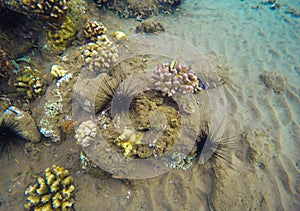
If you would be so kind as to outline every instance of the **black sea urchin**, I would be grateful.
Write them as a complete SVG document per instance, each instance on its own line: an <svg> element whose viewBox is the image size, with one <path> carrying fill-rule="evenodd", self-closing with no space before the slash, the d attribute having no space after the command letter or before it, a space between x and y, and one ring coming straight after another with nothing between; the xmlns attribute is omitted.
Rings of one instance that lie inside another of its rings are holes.
<svg viewBox="0 0 300 211"><path fill-rule="evenodd" d="M224 138L220 137L220 138L215 137L215 134L211 133L211 132L208 134L204 132L201 136L200 134L200 140L197 145L197 154L199 155L199 159L200 163L204 163L206 162L210 167L215 177L217 177L216 171L224 171L226 174L226 168L231 168L231 170L234 166L230 159L230 154L231 150L235 149L235 144L233 140L233 138ZM220 129L219 127L218 130Z"/></svg>
<svg viewBox="0 0 300 211"><path fill-rule="evenodd" d="M17 149L21 149L22 147L22 143L25 139L20 132L20 131L18 128L18 124L16 123L11 119L1 119L0 122L0 156L2 157L3 154L6 153L8 157L8 159L11 159L12 157L12 153L13 147L14 145Z"/></svg>

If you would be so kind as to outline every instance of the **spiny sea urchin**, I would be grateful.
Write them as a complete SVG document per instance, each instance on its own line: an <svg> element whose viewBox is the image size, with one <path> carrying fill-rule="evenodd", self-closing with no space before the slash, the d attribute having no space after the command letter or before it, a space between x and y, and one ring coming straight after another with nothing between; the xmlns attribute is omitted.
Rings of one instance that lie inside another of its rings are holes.
<svg viewBox="0 0 300 211"><path fill-rule="evenodd" d="M207 131L202 133L200 136L200 140L197 144L197 150L196 154L198 155L199 159L199 163L204 164L208 164L210 169L211 169L215 177L217 177L217 171L222 171L226 173L226 168L231 168L231 170L234 166L234 165L230 159L230 153L232 149L235 149L235 143L232 138L227 138L217 137L216 138L215 133L209 132L208 125L207 127ZM220 131L220 126L216 129Z"/></svg>
<svg viewBox="0 0 300 211"><path fill-rule="evenodd" d="M25 139L20 132L18 124L13 121L13 120L9 118L7 119L0 119L0 156L2 157L3 154L6 153L8 157L8 159L11 159L13 155L12 156L13 146L14 146L18 149L22 149L22 145Z"/></svg>

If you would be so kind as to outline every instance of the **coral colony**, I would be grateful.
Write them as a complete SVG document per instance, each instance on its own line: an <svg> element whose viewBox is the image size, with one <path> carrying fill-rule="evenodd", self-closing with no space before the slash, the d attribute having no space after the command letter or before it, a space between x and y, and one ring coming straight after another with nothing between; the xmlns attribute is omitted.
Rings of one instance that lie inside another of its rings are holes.
<svg viewBox="0 0 300 211"><path fill-rule="evenodd" d="M151 81L155 86L157 90L162 91L163 95L171 96L177 93L185 94L189 93L193 93L202 89L198 86L199 82L194 70L190 67L182 63L175 61L174 60L171 64L167 63L162 64L157 66L153 71L151 77Z"/></svg>

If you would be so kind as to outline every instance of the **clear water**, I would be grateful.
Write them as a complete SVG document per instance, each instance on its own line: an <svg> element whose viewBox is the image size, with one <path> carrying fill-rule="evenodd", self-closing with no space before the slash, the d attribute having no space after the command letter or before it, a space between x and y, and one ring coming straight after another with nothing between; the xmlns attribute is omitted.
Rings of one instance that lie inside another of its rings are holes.
<svg viewBox="0 0 300 211"><path fill-rule="evenodd" d="M219 178L214 179L209 175L203 175L201 169L194 168L190 171L172 171L157 178L138 181L124 181L108 178L100 173L92 176L81 172L73 172L76 183L76 210L102 210L249 210L299 210L300 178L300 75L300 19L285 13L288 8L294 8L300 12L300 2L296 0L281 0L282 6L279 10L271 10L268 5L261 5L259 0L246 0L242 1L232 0L185 0L174 15L157 17L164 25L166 29L165 33L187 41L196 47L209 58L213 55L222 59L224 65L228 65L230 69L228 82L224 87L226 99L226 117L225 134L236 137L236 148L232 150L232 158L235 168ZM66 150L73 150L70 141L58 147L54 144L47 148L47 154L41 156L42 163L37 162L29 164L22 160L21 156L17 157L19 163L1 160L1 203L0 210L18 210L22 209L24 201L23 193L24 187L34 180L29 173L33 168L37 174L53 163L78 168L78 155L74 152L66 163L60 163ZM264 71L277 74L283 77L287 88L280 94L274 93L273 89L268 89L259 77ZM103 18L103 22L110 25L109 30L123 26L122 30L129 33L137 21L120 19L108 11ZM257 5L261 6L257 9L251 8ZM246 138L241 135L248 134Z"/></svg>

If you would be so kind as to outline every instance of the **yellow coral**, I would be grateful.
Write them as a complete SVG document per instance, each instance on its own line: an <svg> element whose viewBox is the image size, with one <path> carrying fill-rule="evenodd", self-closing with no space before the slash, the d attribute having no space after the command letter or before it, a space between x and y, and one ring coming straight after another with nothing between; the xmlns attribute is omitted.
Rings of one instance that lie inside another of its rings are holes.
<svg viewBox="0 0 300 211"><path fill-rule="evenodd" d="M121 31L118 31L114 32L113 36L114 36L116 40L126 40L127 39L127 35L123 32Z"/></svg>
<svg viewBox="0 0 300 211"><path fill-rule="evenodd" d="M141 132L136 133L132 130L128 129L125 129L122 135L117 138L114 142L117 146L121 147L124 151L124 153L123 151L124 156L129 157L137 153L136 152L137 147L141 142L143 135Z"/></svg>
<svg viewBox="0 0 300 211"><path fill-rule="evenodd" d="M51 30L48 31L47 35L48 39L48 43L54 46L57 50L61 51L65 50L69 43L74 39L75 35L76 32L75 27L72 21L69 17L66 17L65 21L64 22L59 29L55 31Z"/></svg>
<svg viewBox="0 0 300 211"><path fill-rule="evenodd" d="M16 79L14 83L15 88L16 86L17 91L23 94L28 98L30 99L43 94L45 90L45 81L40 77L40 73L37 69L33 69L29 66L25 66L24 69L22 69L19 75Z"/></svg>
<svg viewBox="0 0 300 211"><path fill-rule="evenodd" d="M58 65L55 65L55 64L51 66L51 75L55 78L60 78L66 75L68 72L65 70L64 69L62 66Z"/></svg>
<svg viewBox="0 0 300 211"><path fill-rule="evenodd" d="M24 193L26 197L26 201L24 204L25 210L38 210L45 211L50 210L48 211L55 210L71 210L74 203L74 193L75 187L73 184L73 177L69 176L69 172L62 167L54 165L52 168L48 168L45 170L44 177L37 177L37 184L31 185L26 189Z"/></svg>

